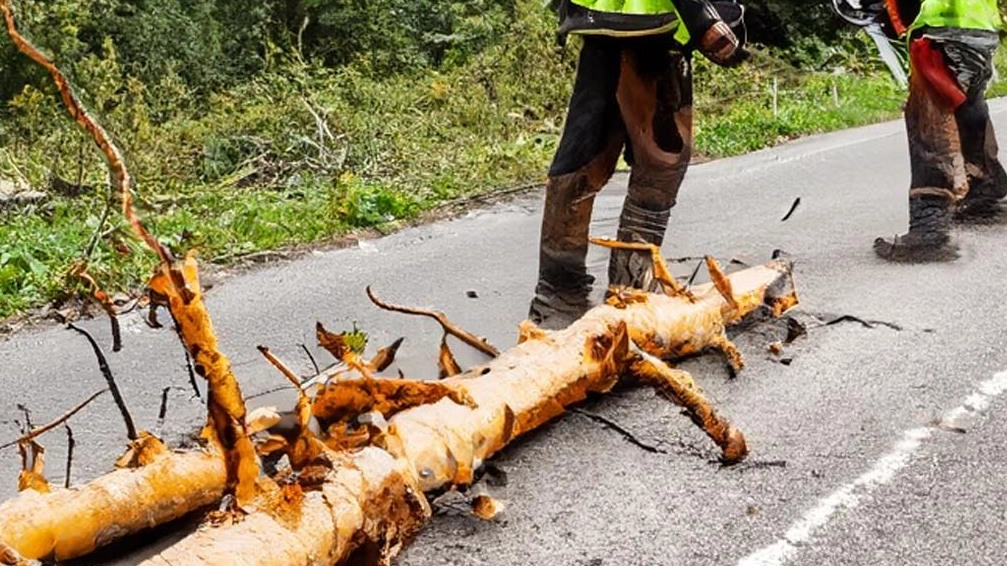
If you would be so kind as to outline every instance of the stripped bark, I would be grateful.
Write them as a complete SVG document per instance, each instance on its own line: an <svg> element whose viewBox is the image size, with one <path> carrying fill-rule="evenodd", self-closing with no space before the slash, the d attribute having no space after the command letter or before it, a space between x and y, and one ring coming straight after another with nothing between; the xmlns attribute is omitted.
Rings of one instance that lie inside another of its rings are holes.
<svg viewBox="0 0 1007 566"><path fill-rule="evenodd" d="M116 470L82 486L66 489L51 489L47 492L28 488L15 498L0 504L0 546L7 545L25 558L64 560L85 555L114 540L182 517L201 507L216 503L223 494L226 476L221 454L207 451L176 453L163 450L143 454L144 465L137 468ZM131 454L132 460L139 454Z"/></svg>
<svg viewBox="0 0 1007 566"><path fill-rule="evenodd" d="M713 411L689 382L656 360L725 347L724 327L765 304L779 313L796 303L788 262L778 261L731 275L732 301L727 301L713 284L693 288L690 299L683 294L672 297L637 292L623 293L610 304L597 307L567 329L551 332L526 327L523 342L485 365L437 383L469 396L473 403L460 403L446 396L433 403L422 403L391 415L386 426L373 427L369 448L351 452L324 452L328 461L312 474L317 484L305 487L296 518L289 518L290 511L268 494L253 506L258 509L238 522L208 525L146 562L145 566L327 564L355 562L363 551L367 563L385 564L430 514L422 493L471 483L480 465L516 438L557 417L590 394L608 392L624 373L636 373L641 381L671 392L723 448L725 461L737 460L745 454L744 437ZM398 380L376 378L371 384L360 378L361 388ZM648 353L634 352L635 343Z"/></svg>
<svg viewBox="0 0 1007 566"><path fill-rule="evenodd" d="M420 394L412 408L397 404L362 406L338 414L342 420L369 411L389 411L387 427L378 419L364 449L342 453L314 446L312 456L298 458L298 476L277 479L279 486L268 484L247 506L251 513L233 522L209 524L147 564L335 564L357 552L371 553L376 560L391 557L430 514L422 492L471 483L475 469L515 438L561 415L571 405L612 388L623 373L637 374L644 383L655 383L640 366L651 361L632 350L636 343L651 356L665 359L696 353L708 348L725 348L724 327L764 304L778 312L795 303L788 262L778 261L730 275L733 301L727 301L712 284L693 288L692 298L625 291L563 331L549 332L525 326L522 343L485 365L429 385L444 389L433 401ZM151 457L134 454L127 459L139 468L116 471L82 487L43 494L31 490L0 506L0 540L26 558L81 556L116 537L169 521L220 499L228 480L221 454L210 452L176 454L162 451ZM735 459L739 453L736 430L726 427L710 436L725 448L725 460ZM675 398L693 410L701 424L712 422L704 403L677 390ZM381 387L412 382L395 379L358 377L337 382ZM323 394L315 399L315 413L335 402Z"/></svg>

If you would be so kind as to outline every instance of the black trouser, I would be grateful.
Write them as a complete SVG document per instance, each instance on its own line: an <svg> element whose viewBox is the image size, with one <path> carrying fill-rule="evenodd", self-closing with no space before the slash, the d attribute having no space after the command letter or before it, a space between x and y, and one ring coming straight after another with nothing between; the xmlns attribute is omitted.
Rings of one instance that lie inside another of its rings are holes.
<svg viewBox="0 0 1007 566"><path fill-rule="evenodd" d="M644 241L660 245L663 239L670 212L692 155L692 81L690 56L672 50L670 37L623 39L587 36L581 52L576 81L562 138L550 169L541 235L539 281L536 301L550 301L555 294L562 295L563 302L577 308L584 305L593 280L586 272L585 259L587 254L590 219L595 195L608 182L623 151L631 169L628 192L621 216L618 237L625 241ZM627 254L613 253L609 276L611 284L643 286L645 275L631 265Z"/></svg>

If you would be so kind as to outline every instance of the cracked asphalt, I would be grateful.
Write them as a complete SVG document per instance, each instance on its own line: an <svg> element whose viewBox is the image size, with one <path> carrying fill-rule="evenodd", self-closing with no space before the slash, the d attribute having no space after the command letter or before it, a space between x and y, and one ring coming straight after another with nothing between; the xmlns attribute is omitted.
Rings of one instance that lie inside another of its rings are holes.
<svg viewBox="0 0 1007 566"><path fill-rule="evenodd" d="M728 377L722 360L714 354L683 362L719 408L746 433L752 453L747 463L729 469L717 465L714 447L674 407L646 390L623 390L582 407L615 423L655 450L644 450L599 421L574 412L523 439L492 460L507 480L476 485L508 505L500 519L486 523L444 508L396 562L403 565L601 565L732 564L777 541L812 508L877 464L910 429L934 426L984 381L1007 368L1004 285L1007 274L1007 225L961 227L956 232L963 256L953 264L889 266L873 257L872 239L902 231L907 222L908 157L902 123L893 122L791 142L777 148L691 167L671 221L665 251L669 257L712 255L758 264L779 248L793 256L802 303L795 315L810 331L785 349L786 366L765 349L787 331L781 324L758 324L734 336L749 365L735 380ZM379 346L406 335L398 364L412 375L434 375L439 332L433 322L377 311L363 293L367 283L390 302L436 306L464 326L505 347L513 344L534 285L541 193L533 192L456 219L410 229L348 249L316 252L222 280L207 297L224 351L231 356L246 395L268 390L284 383L254 349L263 343L303 372L310 365L298 344L311 344L316 319L335 329L357 322ZM938 428L887 480L827 517L809 537L795 540L787 564L1001 564L1007 553L1007 508L1003 488L1007 457L1007 401L994 397L964 429ZM21 332L0 343L0 442L16 436L17 403L30 406L38 423L49 420L104 385L89 347L78 335L56 326ZM148 329L136 314L123 319L125 350L108 357L137 423L178 442L199 422L202 406L188 394L183 356L171 331ZM124 443L124 428L107 394L72 421L77 442L73 481L82 481L109 469ZM597 200L594 235L613 236L626 180L619 175ZM0 498L14 494L18 461L15 450L0 451ZM45 436L51 479L61 481L66 447L61 433ZM134 564L143 554L119 547L88 563ZM997 128L1007 142L1007 99L991 102ZM157 428L161 390L171 385L168 420ZM105 320L83 322L106 346L111 341ZM887 323L868 328L854 321L823 325L843 314ZM603 279L606 251L592 250L590 268ZM256 403L288 403L283 393L257 398ZM673 263L676 273L687 276L695 262ZM170 534L146 537L154 547L171 541ZM802 202L788 221L780 222L798 196ZM457 348L463 364L480 359Z"/></svg>

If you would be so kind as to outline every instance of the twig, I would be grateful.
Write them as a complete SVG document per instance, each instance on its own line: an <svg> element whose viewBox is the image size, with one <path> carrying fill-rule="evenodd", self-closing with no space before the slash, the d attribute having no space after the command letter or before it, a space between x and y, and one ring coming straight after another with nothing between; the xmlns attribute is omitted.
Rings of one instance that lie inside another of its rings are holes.
<svg viewBox="0 0 1007 566"><path fill-rule="evenodd" d="M618 433L625 439L632 444L650 453L663 454L667 454L667 451L640 441L637 437L617 423L601 415L577 408L572 408L570 412L581 415L606 427Z"/></svg>
<svg viewBox="0 0 1007 566"><path fill-rule="evenodd" d="M268 347L259 345L257 348L263 356L291 382L296 388L300 389L301 383L301 379L285 364L274 355L270 351Z"/></svg>
<svg viewBox="0 0 1007 566"><path fill-rule="evenodd" d="M111 332L113 340L113 352L119 352L122 348L122 342L120 326L118 319L118 313L114 305L110 296L99 286L97 282L87 271L87 265L85 260L81 259L74 264L70 271L70 275L76 277L85 283L89 289L91 296L108 315L111 327Z"/></svg>
<svg viewBox="0 0 1007 566"><path fill-rule="evenodd" d="M463 371L454 356L447 341L448 334L444 331L439 350L438 361L439 379L443 379L457 375Z"/></svg>
<svg viewBox="0 0 1007 566"><path fill-rule="evenodd" d="M194 397L202 400L201 393L199 389L191 357L187 348L184 347L184 341L183 343L183 350L185 357L187 371L189 383L193 391ZM179 337L181 341L181 336L179 332Z"/></svg>
<svg viewBox="0 0 1007 566"><path fill-rule="evenodd" d="M175 333L182 347L184 353L189 383L194 393L194 398L202 399L192 361L192 358L186 346L184 338L181 332L181 328L178 323L171 314L174 327ZM152 302L150 311L152 314L156 312L156 305Z"/></svg>
<svg viewBox="0 0 1007 566"><path fill-rule="evenodd" d="M110 215L113 204L113 199L111 193L107 196L105 208L97 226L87 246L81 255L81 260L86 263L91 257L98 243L105 235L103 229ZM80 186L80 181L77 185ZM83 152L83 144L82 149Z"/></svg>
<svg viewBox="0 0 1007 566"><path fill-rule="evenodd" d="M24 414L25 422L24 428L22 429L22 433L26 433L33 428L30 409L24 404L18 403L17 408Z"/></svg>
<svg viewBox="0 0 1007 566"><path fill-rule="evenodd" d="M377 372L381 372L388 368L394 362L397 352L404 340L403 336L394 341L391 345L380 349L377 353L368 363L371 370Z"/></svg>
<svg viewBox="0 0 1007 566"><path fill-rule="evenodd" d="M781 220L782 223L790 219L793 214L801 203L801 198L797 197L789 210L786 214Z"/></svg>
<svg viewBox="0 0 1007 566"><path fill-rule="evenodd" d="M169 397L169 393L172 388L170 386L163 388L161 398L157 421L157 429L160 430L163 426L166 416Z"/></svg>
<svg viewBox="0 0 1007 566"><path fill-rule="evenodd" d="M113 376L104 354L99 346L90 333L83 329L70 323L67 327L83 335L91 345L94 352L97 358L100 370L107 383L126 426L128 439L132 441L138 438L137 430L123 398Z"/></svg>
<svg viewBox="0 0 1007 566"><path fill-rule="evenodd" d="M64 487L69 490L71 484L71 476L73 457L75 446L76 444L71 427L67 424L64 425L67 436L67 454Z"/></svg>
<svg viewBox="0 0 1007 566"><path fill-rule="evenodd" d="M369 285L366 290L368 296L373 303L381 309L399 313L429 317L437 321L442 327L445 332L489 356L496 357L501 353L484 338L476 336L452 323L442 312L419 308L403 306L384 302L376 296Z"/></svg>
<svg viewBox="0 0 1007 566"><path fill-rule="evenodd" d="M702 259L697 265L688 279L687 286L690 287L692 286L701 268L705 263L705 259Z"/></svg>
<svg viewBox="0 0 1007 566"><path fill-rule="evenodd" d="M93 394L86 400L52 422L48 424L38 427L32 429L21 437L13 441L0 445L0 450L26 442L30 441L62 424L81 410L99 396L109 391L109 389L105 388Z"/></svg>
<svg viewBox="0 0 1007 566"><path fill-rule="evenodd" d="M300 346L307 356L312 364L316 375L320 374L321 371L317 362L310 350L305 344L301 343Z"/></svg>
<svg viewBox="0 0 1007 566"><path fill-rule="evenodd" d="M786 460L777 460L761 461L755 460L757 461L751 461L743 462L732 467L735 471L742 472L752 469L786 468L788 464Z"/></svg>

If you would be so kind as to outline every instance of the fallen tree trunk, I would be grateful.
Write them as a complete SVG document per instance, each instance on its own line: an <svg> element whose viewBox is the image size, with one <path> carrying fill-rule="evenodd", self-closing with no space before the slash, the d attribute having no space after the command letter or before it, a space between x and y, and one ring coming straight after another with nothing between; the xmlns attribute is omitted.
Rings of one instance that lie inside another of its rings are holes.
<svg viewBox="0 0 1007 566"><path fill-rule="evenodd" d="M585 399L591 393L605 393L626 373L658 388L672 388L671 395L684 404L724 451L725 462L737 461L747 452L743 436L716 416L686 375L678 375L653 357L674 358L711 348L732 350L723 334L725 326L766 303L778 314L795 303L788 262L779 261L733 274L729 279L734 301L728 301L713 284L696 288L690 295L665 296L626 290L566 329L551 333L524 326L520 343L491 362L436 384L471 400L466 403L442 394L439 400L394 413L382 433L369 440L379 447L346 454L325 451L330 463L317 485L305 486L303 497L278 498L272 489L250 505L258 510L232 526L209 526L171 548L149 563L194 564L292 564L291 556L333 564L361 545L388 554L422 523L427 511L420 492L467 484L484 461L519 436L561 415L566 408ZM119 470L78 488L42 493L30 490L0 506L0 540L27 558L66 559L86 554L109 541L176 519L219 500L227 481L222 455L216 452L174 453L155 449L152 456L130 455L137 468ZM358 407L355 414L344 413L356 377L331 390L344 400L339 403L321 393L315 400L315 413L324 418L335 411L345 420L367 412L367 406ZM254 558L235 552L237 540L266 537L276 543L248 546ZM403 382L378 378L372 387L399 386ZM632 351L637 343L647 354Z"/></svg>
<svg viewBox="0 0 1007 566"><path fill-rule="evenodd" d="M795 301L789 263L780 261L737 273L730 279L735 293L733 305L725 299L712 284L696 290L692 301L682 295L667 296L631 291L607 305L598 306L568 328L556 332L526 331L522 343L489 364L442 382L466 391L478 407L468 408L446 399L403 412L391 418L389 435L399 439L403 456L412 464L424 491L469 483L474 469L512 440L562 414L568 406L583 401L589 394L608 392L623 375L635 375L649 385L662 386L661 379L639 371L640 357L632 352L631 342L655 358L672 359L712 349L735 352L724 335L724 328L765 303L775 310ZM737 461L745 451L738 445L724 449L727 461Z"/></svg>
<svg viewBox="0 0 1007 566"><path fill-rule="evenodd" d="M28 488L15 498L0 504L0 545L6 544L25 558L64 560L85 555L114 540L177 519L205 506L217 503L223 494L226 478L224 463L220 454L207 451L179 453L158 450L143 457L140 467L119 469L79 487L46 491Z"/></svg>
<svg viewBox="0 0 1007 566"><path fill-rule="evenodd" d="M210 524L142 564L146 566L223 565L339 564L366 554L366 563L386 564L429 514L420 492L470 484L475 470L513 439L561 415L566 408L585 399L589 394L610 391L623 373L636 371L645 382L662 388L679 379L670 368L663 368L661 378L639 366L663 364L653 356L674 357L710 348L725 349L724 326L766 303L778 315L796 303L788 261L775 261L769 265L740 272L727 279L734 293L728 301L713 284L695 289L691 297L653 295L631 290L596 308L565 330L550 333L526 326L520 344L489 363L439 383L465 393L475 404L459 403L445 397L433 404L423 404L397 413L371 437L372 446L356 452L339 453L323 466L321 482L307 492L293 513L267 494L253 513L231 524ZM737 459L745 454L744 438L728 424L721 429L726 459ZM721 422L701 398L697 419ZM633 344L640 344L648 354L634 352ZM380 387L382 379L360 387ZM242 541L258 541L244 551Z"/></svg>

